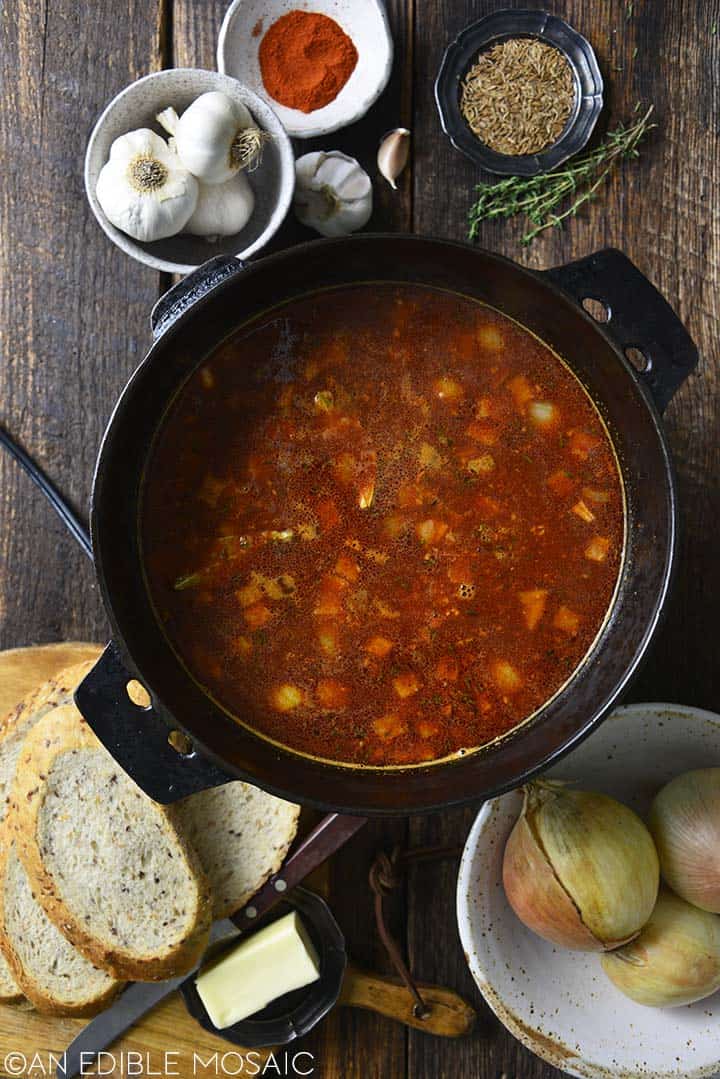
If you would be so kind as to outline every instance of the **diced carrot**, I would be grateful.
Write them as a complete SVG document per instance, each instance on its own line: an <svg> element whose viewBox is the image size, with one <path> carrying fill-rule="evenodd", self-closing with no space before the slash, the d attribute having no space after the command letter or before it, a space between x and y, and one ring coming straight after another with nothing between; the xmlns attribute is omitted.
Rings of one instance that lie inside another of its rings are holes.
<svg viewBox="0 0 720 1079"><path fill-rule="evenodd" d="M418 523L416 527L416 533L420 541L425 544L436 544L440 542L448 530L448 524L442 521L430 518Z"/></svg>
<svg viewBox="0 0 720 1079"><path fill-rule="evenodd" d="M329 574L322 578L317 601L314 610L314 615L327 616L332 616L340 614L342 610L342 595L348 586L348 582L334 574Z"/></svg>
<svg viewBox="0 0 720 1079"><path fill-rule="evenodd" d="M315 511L323 531L328 531L339 523L340 519L340 515L336 506L332 500L327 499L319 502L315 507Z"/></svg>
<svg viewBox="0 0 720 1079"><path fill-rule="evenodd" d="M258 602L245 608L243 613L246 621L250 628L254 630L262 627L268 623L272 617L272 612L264 603Z"/></svg>
<svg viewBox="0 0 720 1079"><path fill-rule="evenodd" d="M518 691L522 685L522 679L518 671L508 662L504 660L500 660L492 663L492 675L496 683L502 692L509 694Z"/></svg>
<svg viewBox="0 0 720 1079"><path fill-rule="evenodd" d="M321 649L325 655L332 656L336 654L338 647L338 639L339 637L337 624L329 621L321 623L318 627L317 632L318 641Z"/></svg>
<svg viewBox="0 0 720 1079"><path fill-rule="evenodd" d="M393 647L393 642L387 638L382 636L373 636L365 645L365 651L374 656L380 658L387 656Z"/></svg>
<svg viewBox="0 0 720 1079"><path fill-rule="evenodd" d="M609 539L599 536L594 536L585 549L584 554L587 559L598 562L603 562L606 558L610 547L610 543Z"/></svg>
<svg viewBox="0 0 720 1079"><path fill-rule="evenodd" d="M451 401L457 400L463 396L463 387L455 380L448 376L444 376L433 380L433 389L437 397L442 400Z"/></svg>
<svg viewBox="0 0 720 1079"><path fill-rule="evenodd" d="M548 593L547 589L532 589L534 590L523 591L518 594L526 624L529 630L534 630L543 616L546 605Z"/></svg>
<svg viewBox="0 0 720 1079"><path fill-rule="evenodd" d="M353 582L357 580L360 572L360 568L357 562L345 553L341 553L338 558L334 570L335 574L349 582Z"/></svg>
<svg viewBox="0 0 720 1079"><path fill-rule="evenodd" d="M581 498L572 508L572 512L574 513L582 520L586 523L591 523L595 520L595 516L585 502Z"/></svg>
<svg viewBox="0 0 720 1079"><path fill-rule="evenodd" d="M451 655L445 655L440 657L435 666L434 673L437 678L442 681L449 681L453 682L457 681L459 674L459 665L457 659Z"/></svg>
<svg viewBox="0 0 720 1079"><path fill-rule="evenodd" d="M575 430L570 433L569 444L569 452L575 457L581 460L586 460L591 452L601 444L599 439L583 431Z"/></svg>
<svg viewBox="0 0 720 1079"><path fill-rule="evenodd" d="M568 472L563 468L552 473L548 478L547 485L553 493L559 497L565 497L571 494L576 487L576 483Z"/></svg>
<svg viewBox="0 0 720 1079"><path fill-rule="evenodd" d="M495 428L492 424L485 422L473 421L467 429L466 433L469 437L482 444L488 446L496 444L498 439L498 435Z"/></svg>
<svg viewBox="0 0 720 1079"><path fill-rule="evenodd" d="M305 700L305 692L299 687L289 683L284 683L273 688L270 695L270 703L276 709L283 712L291 711L303 704Z"/></svg>
<svg viewBox="0 0 720 1079"><path fill-rule="evenodd" d="M393 680L393 687L395 692L399 697L404 699L417 693L420 688L420 682L414 672L410 671L397 676Z"/></svg>
<svg viewBox="0 0 720 1079"><path fill-rule="evenodd" d="M388 714L373 721L372 725L375 732L384 740L390 740L398 737L407 731L407 725L397 714Z"/></svg>
<svg viewBox="0 0 720 1079"><path fill-rule="evenodd" d="M580 624L580 616L566 606L562 604L556 612L553 619L553 626L557 629L574 636L577 634Z"/></svg>
<svg viewBox="0 0 720 1079"><path fill-rule="evenodd" d="M439 724L427 720L420 720L417 725L418 732L423 739L427 739L432 737L439 732Z"/></svg>
<svg viewBox="0 0 720 1079"><path fill-rule="evenodd" d="M477 340L481 347L490 351L502 351L505 344L503 336L499 328L493 325L483 325L477 328Z"/></svg>
<svg viewBox="0 0 720 1079"><path fill-rule="evenodd" d="M317 683L316 690L316 696L321 706L328 709L339 710L346 707L350 694L349 687L333 679L322 679Z"/></svg>
<svg viewBox="0 0 720 1079"><path fill-rule="evenodd" d="M519 374L510 379L507 384L518 408L524 410L525 405L535 396L533 389L527 377L523 374Z"/></svg>

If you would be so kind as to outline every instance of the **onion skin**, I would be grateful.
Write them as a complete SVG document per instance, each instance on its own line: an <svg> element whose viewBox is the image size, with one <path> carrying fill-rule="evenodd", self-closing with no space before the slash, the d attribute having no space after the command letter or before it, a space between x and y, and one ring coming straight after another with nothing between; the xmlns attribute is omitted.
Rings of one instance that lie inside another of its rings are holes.
<svg viewBox="0 0 720 1079"><path fill-rule="evenodd" d="M651 918L636 939L618 950L603 956L601 962L604 971L617 988L636 1003L654 1007L675 1007L689 1004L705 998L720 988L720 917L691 905L667 889L662 889Z"/></svg>
<svg viewBox="0 0 720 1079"><path fill-rule="evenodd" d="M720 767L688 772L672 780L656 796L651 809L649 826L658 850L662 875L672 890L689 902L705 911L720 913Z"/></svg>
<svg viewBox="0 0 720 1079"><path fill-rule="evenodd" d="M503 883L508 901L522 922L544 939L573 950L606 951L634 939L653 911L659 886L659 865L653 841L644 824L631 810L605 795L571 790L559 784L541 782L528 785L522 812L507 841L503 864Z"/></svg>

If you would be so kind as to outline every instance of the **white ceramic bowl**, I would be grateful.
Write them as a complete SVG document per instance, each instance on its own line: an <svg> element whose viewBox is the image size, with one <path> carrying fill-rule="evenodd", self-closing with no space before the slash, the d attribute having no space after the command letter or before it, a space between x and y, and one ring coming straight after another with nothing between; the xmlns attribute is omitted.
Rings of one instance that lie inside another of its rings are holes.
<svg viewBox="0 0 720 1079"><path fill-rule="evenodd" d="M168 69L149 75L134 82L114 98L100 116L90 136L85 159L85 185L88 201L100 225L114 243L132 257L157 270L183 274L190 272L212 257L224 253L246 258L260 250L276 232L289 210L295 183L294 159L290 141L278 118L266 102L236 80L216 72L197 69ZM115 139L131 130L147 127L164 134L153 117L170 104L180 113L201 94L212 90L220 91L247 106L260 127L269 133L272 138L265 144L261 165L247 176L255 194L255 208L252 216L242 231L212 243L201 237L182 235L146 243L136 241L112 225L104 215L95 193L99 172L108 159L111 145Z"/></svg>
<svg viewBox="0 0 720 1079"><path fill-rule="evenodd" d="M491 1009L514 1035L541 1058L570 1075L594 1079L692 1079L713 1076L720 1070L720 992L694 1005L672 1009L652 1009L635 1004L620 993L604 975L597 955L563 950L537 937L520 923L504 896L501 870L504 845L521 808L521 794L514 792L484 804L468 836L458 879L457 912L461 940L473 977ZM547 775L574 780L579 787L609 793L645 816L655 792L673 776L694 768L720 765L720 715L675 705L650 704L621 707L590 738Z"/></svg>
<svg viewBox="0 0 720 1079"><path fill-rule="evenodd" d="M272 105L288 133L295 137L306 138L328 134L359 120L382 93L389 79L393 57L393 44L382 0L259 0L234 0L227 11L220 30L217 58L218 70L237 78ZM263 34L280 16L297 9L321 13L333 18L353 41L358 52L358 60L354 71L336 98L326 106L308 114L284 107L268 96L263 84L259 61L259 48Z"/></svg>

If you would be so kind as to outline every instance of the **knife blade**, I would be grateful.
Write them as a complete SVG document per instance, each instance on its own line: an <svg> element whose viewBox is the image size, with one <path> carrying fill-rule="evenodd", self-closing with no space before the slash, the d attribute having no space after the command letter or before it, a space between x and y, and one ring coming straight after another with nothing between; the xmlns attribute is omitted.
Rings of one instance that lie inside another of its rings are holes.
<svg viewBox="0 0 720 1079"><path fill-rule="evenodd" d="M289 891L346 842L367 822L365 818L332 813L325 816L300 843L283 865L232 919L222 919L213 924L210 936L209 951L243 935L254 927L259 918L285 897ZM57 1079L73 1079L99 1055L154 1007L175 991L189 978L193 977L208 956L208 951L191 973L158 983L135 983L129 986L107 1010L92 1020L73 1041L60 1059L56 1073Z"/></svg>

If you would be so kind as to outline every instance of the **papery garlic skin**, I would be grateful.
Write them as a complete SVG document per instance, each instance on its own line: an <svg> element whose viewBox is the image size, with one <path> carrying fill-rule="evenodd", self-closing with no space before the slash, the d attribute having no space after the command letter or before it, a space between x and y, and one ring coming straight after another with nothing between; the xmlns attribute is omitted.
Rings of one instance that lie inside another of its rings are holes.
<svg viewBox="0 0 720 1079"><path fill-rule="evenodd" d="M150 242L175 235L184 228L196 207L198 196L198 183L162 138L149 129L139 129L117 138L112 145L108 161L101 170L97 181L96 194L103 212L111 223L136 240Z"/></svg>
<svg viewBox="0 0 720 1079"><path fill-rule="evenodd" d="M184 166L195 176L205 184L224 184L249 163L238 150L239 142L244 132L254 131L258 139L258 150L262 139L247 108L219 91L211 91L201 95L174 122L172 118L173 110L165 110L157 118L175 138L177 152Z"/></svg>
<svg viewBox="0 0 720 1079"><path fill-rule="evenodd" d="M236 234L244 228L252 215L255 203L254 193L244 173L239 173L223 184L207 185L200 183L197 205L194 212L184 229L189 234L203 236L210 240L214 238Z"/></svg>
<svg viewBox="0 0 720 1079"><path fill-rule="evenodd" d="M650 812L649 826L658 850L662 874L666 882L678 895L703 910L720 913L720 768L710 768L688 772L670 781L656 796Z"/></svg>
<svg viewBox="0 0 720 1079"><path fill-rule="evenodd" d="M344 236L365 226L372 214L373 196L371 179L355 159L337 151L317 151L301 156L296 162L296 184L294 207L296 215L301 222L326 237Z"/></svg>
<svg viewBox="0 0 720 1079"><path fill-rule="evenodd" d="M653 841L645 825L631 810L603 794L572 790L560 784L540 781L526 786L524 806L506 844L503 865L503 882L508 901L522 922L544 939L574 950L601 951L615 948L636 936L653 910L659 886L659 864Z"/></svg>
<svg viewBox="0 0 720 1079"><path fill-rule="evenodd" d="M656 1007L675 1007L689 1004L707 997L720 987L720 918L716 915L696 908L667 889L662 889L651 917L637 938L625 946L602 957L601 962L604 971L617 988L636 1003Z"/></svg>

